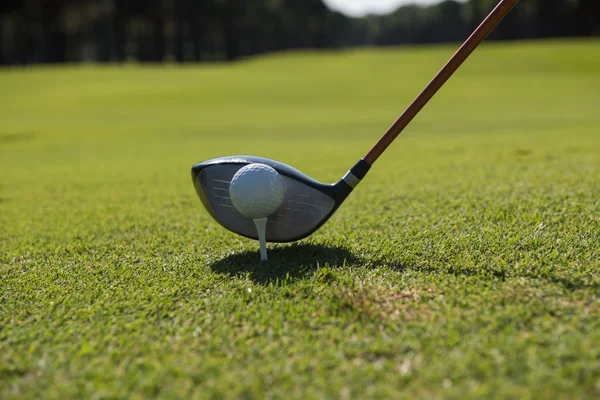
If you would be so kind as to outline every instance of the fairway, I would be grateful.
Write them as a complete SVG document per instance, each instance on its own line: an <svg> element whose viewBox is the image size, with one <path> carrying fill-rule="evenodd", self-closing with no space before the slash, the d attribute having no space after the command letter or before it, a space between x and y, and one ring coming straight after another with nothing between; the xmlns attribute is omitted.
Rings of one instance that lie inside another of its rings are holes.
<svg viewBox="0 0 600 400"><path fill-rule="evenodd" d="M269 263L261 265L257 242L239 237L219 226L203 208L193 188L189 169L197 162L224 155L249 154L280 160L323 182L336 182L377 140L454 52L457 45L320 52L293 52L260 57L231 64L39 67L0 69L0 398L349 398L588 398L600 396L600 41L557 41L483 44L402 133L328 223L310 237L294 244L269 244Z"/></svg>

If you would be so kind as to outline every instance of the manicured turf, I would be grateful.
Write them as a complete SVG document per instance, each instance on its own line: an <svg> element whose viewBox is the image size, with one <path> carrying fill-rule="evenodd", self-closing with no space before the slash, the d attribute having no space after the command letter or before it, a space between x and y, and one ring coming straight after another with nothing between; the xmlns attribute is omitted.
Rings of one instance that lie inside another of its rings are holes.
<svg viewBox="0 0 600 400"><path fill-rule="evenodd" d="M259 263L258 244L222 230L204 211L193 189L189 168L198 161L222 155L253 154L281 160L322 181L337 181L372 145L454 51L456 46L319 53L291 53L228 65L144 67L88 66L0 70L0 398L366 398L466 398L588 398L600 396L600 42L596 40L483 45L372 168L371 173L325 226L308 239L295 244L269 246L269 265Z"/></svg>

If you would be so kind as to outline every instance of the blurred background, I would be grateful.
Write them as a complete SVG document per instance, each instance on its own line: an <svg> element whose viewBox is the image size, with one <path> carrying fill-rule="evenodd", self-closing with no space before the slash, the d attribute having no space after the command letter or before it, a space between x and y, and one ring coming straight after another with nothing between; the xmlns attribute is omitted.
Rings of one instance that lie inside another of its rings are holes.
<svg viewBox="0 0 600 400"><path fill-rule="evenodd" d="M376 0L368 1L346 0L59 0L1 0L0 5L0 65L19 65L45 63L118 62L134 61L143 63L231 61L259 54L292 49L330 49L367 46L382 46L458 42L463 41L496 4L497 0L470 0L459 2L451 0L434 3L430 0ZM600 35L600 0L522 0L490 37L489 40L507 40Z"/></svg>

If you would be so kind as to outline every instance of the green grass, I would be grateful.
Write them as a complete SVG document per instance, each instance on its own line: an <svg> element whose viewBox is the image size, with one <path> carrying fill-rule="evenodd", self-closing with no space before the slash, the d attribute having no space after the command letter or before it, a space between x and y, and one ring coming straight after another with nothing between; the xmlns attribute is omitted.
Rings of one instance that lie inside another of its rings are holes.
<svg viewBox="0 0 600 400"><path fill-rule="evenodd" d="M258 244L222 229L204 211L193 189L189 168L196 162L221 155L254 154L281 160L322 181L337 181L373 144L455 50L455 46L320 53L293 53L254 59L231 65L142 67L90 66L0 70L0 398L375 398L592 398L600 395L600 41L559 41L483 45L465 64L379 160L363 182L326 225L309 238L295 244L269 245L269 265L259 263Z"/></svg>

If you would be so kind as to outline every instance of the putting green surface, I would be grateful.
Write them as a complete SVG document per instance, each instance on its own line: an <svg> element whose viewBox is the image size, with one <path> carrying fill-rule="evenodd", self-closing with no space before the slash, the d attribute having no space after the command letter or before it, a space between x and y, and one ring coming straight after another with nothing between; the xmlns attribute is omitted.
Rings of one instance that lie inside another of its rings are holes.
<svg viewBox="0 0 600 400"><path fill-rule="evenodd" d="M302 242L269 246L269 264L260 264L257 243L234 235L217 225L201 206L191 183L190 168L196 162L223 155L252 154L280 160L319 180L333 183L361 158L455 50L456 46L315 53L289 53L226 65L142 67L71 67L7 69L0 71L0 398L374 398L427 397L578 398L600 396L600 41L559 41L483 45L464 65L375 164L370 173L325 226Z"/></svg>

